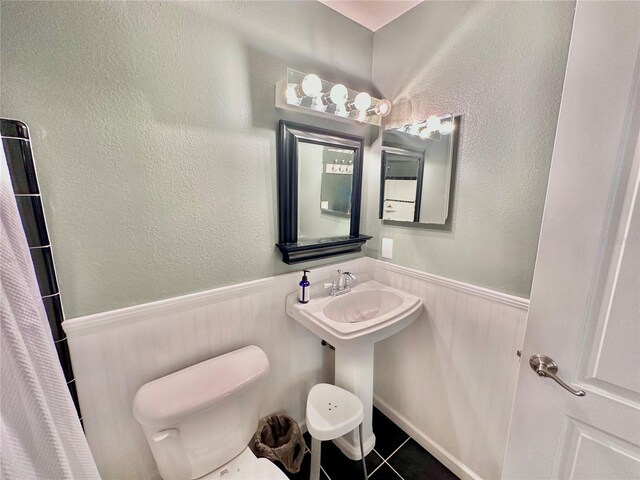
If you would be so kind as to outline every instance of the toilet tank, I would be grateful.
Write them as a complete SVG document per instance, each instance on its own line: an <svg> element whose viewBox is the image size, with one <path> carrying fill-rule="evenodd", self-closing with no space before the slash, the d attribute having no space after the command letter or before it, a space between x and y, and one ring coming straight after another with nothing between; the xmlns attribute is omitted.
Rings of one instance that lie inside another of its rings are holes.
<svg viewBox="0 0 640 480"><path fill-rule="evenodd" d="M136 420L141 424L163 480L177 480L196 479L220 467L242 452L247 446L257 427L261 400L260 385L269 372L269 363L265 353L256 346L248 346L194 365L148 383L141 387L134 398L133 411Z"/></svg>

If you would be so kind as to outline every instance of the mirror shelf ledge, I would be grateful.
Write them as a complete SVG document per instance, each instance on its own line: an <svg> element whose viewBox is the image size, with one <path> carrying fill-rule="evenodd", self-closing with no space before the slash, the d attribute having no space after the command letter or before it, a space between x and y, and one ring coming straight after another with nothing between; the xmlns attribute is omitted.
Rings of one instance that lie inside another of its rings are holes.
<svg viewBox="0 0 640 480"><path fill-rule="evenodd" d="M276 245L282 254L283 261L288 264L293 264L321 259L333 256L359 252L366 241L374 237L360 234L356 236L340 237L334 237L322 239L317 239L312 242L298 242L278 243Z"/></svg>

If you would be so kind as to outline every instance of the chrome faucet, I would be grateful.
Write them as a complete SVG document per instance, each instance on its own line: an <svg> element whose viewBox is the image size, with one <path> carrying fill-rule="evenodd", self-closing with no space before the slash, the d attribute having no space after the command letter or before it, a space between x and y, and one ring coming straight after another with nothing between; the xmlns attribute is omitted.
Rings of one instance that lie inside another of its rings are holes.
<svg viewBox="0 0 640 480"><path fill-rule="evenodd" d="M338 278L337 283L335 280L329 283L324 283L324 288L331 288L330 296L336 296L344 294L350 292L351 288L351 284L356 282L357 278L350 272L341 272L341 270L338 270Z"/></svg>

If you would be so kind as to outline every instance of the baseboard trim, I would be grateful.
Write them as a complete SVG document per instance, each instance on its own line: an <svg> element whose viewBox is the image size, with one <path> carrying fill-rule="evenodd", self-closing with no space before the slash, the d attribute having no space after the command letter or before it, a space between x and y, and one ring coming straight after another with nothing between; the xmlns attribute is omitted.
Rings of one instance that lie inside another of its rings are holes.
<svg viewBox="0 0 640 480"><path fill-rule="evenodd" d="M414 278L445 286L455 290L475 295L493 301L512 306L527 311L529 307L529 299L508 294L471 284L470 284L407 267L402 266L379 260L376 260L375 268L408 276Z"/></svg>
<svg viewBox="0 0 640 480"><path fill-rule="evenodd" d="M423 432L410 421L378 396L374 394L374 406L403 430L412 438L452 472L462 480L483 480L476 473L447 451Z"/></svg>

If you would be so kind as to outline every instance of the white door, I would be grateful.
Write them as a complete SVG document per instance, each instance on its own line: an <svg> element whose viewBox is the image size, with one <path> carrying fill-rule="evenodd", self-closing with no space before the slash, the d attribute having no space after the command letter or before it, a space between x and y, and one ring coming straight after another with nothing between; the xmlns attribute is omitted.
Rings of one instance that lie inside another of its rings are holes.
<svg viewBox="0 0 640 480"><path fill-rule="evenodd" d="M640 181L640 56L640 2L578 2L575 16L550 175L513 416L503 472L504 479L640 479L640 209L638 188ZM529 361L534 354L545 354L558 364L557 376L586 396L575 396L550 378L539 376L530 368Z"/></svg>

